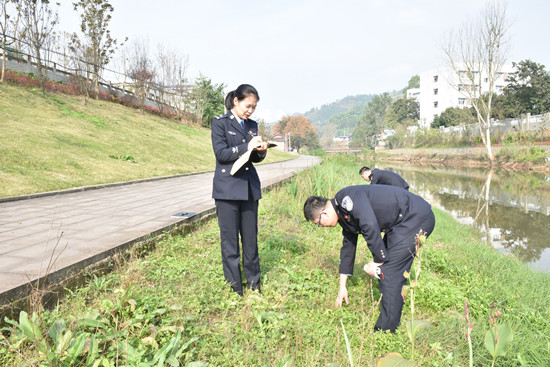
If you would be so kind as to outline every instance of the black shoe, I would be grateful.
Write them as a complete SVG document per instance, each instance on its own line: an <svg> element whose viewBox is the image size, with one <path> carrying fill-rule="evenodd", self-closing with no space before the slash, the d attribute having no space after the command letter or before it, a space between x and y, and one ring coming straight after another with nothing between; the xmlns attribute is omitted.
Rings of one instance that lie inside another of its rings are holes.
<svg viewBox="0 0 550 367"><path fill-rule="evenodd" d="M242 288L240 289L233 289L235 288L231 289L240 296L242 297L243 296L243 292Z"/></svg>

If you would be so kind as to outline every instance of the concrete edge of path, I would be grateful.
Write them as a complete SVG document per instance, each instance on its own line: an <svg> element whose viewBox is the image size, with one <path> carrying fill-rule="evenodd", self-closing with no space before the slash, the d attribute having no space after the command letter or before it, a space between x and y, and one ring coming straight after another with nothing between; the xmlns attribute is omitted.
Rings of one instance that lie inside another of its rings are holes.
<svg viewBox="0 0 550 367"><path fill-rule="evenodd" d="M214 171L199 171L195 172L175 175L157 177L135 180L103 184L84 186L63 190L51 191L25 195L15 196L0 198L0 203L31 199L50 196L60 195L99 189L122 186L140 183L151 182L168 179L188 176L197 175Z"/></svg>
<svg viewBox="0 0 550 367"><path fill-rule="evenodd" d="M106 263L112 259L116 254L123 254L137 245L151 243L157 241L162 235L176 233L215 216L215 208L210 208L189 218L185 218L177 222L154 231L145 235L138 237L117 245L109 249L50 273L0 294L0 311L1 323L5 316L10 316L16 312L29 308L31 304L39 299L44 303L48 303L47 300L52 298L57 299L56 295L62 294L69 283L76 284L80 282L75 278L81 278L85 275L94 273L109 267Z"/></svg>
<svg viewBox="0 0 550 367"><path fill-rule="evenodd" d="M104 271L110 267L108 263L115 255L125 253L137 245L151 243L160 239L163 235L177 233L216 216L215 207L211 207L190 217L182 219L176 222L147 234L122 243L102 252L47 274L37 279L30 280L26 283L0 294L0 326L5 317L12 318L22 310L31 311L32 306L39 302L44 305L54 305L59 297L74 285L81 284L84 276L98 272ZM295 173L289 173L276 182L268 184L261 189L264 193L291 180Z"/></svg>
<svg viewBox="0 0 550 367"><path fill-rule="evenodd" d="M166 176L155 177L142 179L103 184L91 185L61 190L57 190L45 192L24 195L5 197L0 197L0 203L31 199L43 197L67 194L92 190L136 184L141 183L150 182L181 177L198 175L215 171L211 170L208 170L206 171L200 171L181 174ZM277 163L295 159L295 157L294 157L271 163Z"/></svg>

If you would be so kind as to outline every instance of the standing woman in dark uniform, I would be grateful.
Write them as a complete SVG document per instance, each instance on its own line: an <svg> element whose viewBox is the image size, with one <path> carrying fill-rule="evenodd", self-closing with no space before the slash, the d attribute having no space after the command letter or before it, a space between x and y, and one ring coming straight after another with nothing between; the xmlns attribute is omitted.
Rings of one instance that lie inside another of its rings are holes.
<svg viewBox="0 0 550 367"><path fill-rule="evenodd" d="M239 236L242 244L243 262L244 273L249 288L260 291L260 269L257 238L258 202L261 197L261 184L253 163L260 162L266 157L267 145L258 134L258 124L249 118L255 110L259 99L258 93L254 87L243 83L235 90L226 95L225 106L228 112L222 116L215 117L212 122L211 138L216 161L216 167L213 182L213 197L215 201L220 231L221 248L224 276L238 294L243 295L240 256ZM235 161L248 150L252 151L249 159L238 171L231 175L231 169Z"/></svg>

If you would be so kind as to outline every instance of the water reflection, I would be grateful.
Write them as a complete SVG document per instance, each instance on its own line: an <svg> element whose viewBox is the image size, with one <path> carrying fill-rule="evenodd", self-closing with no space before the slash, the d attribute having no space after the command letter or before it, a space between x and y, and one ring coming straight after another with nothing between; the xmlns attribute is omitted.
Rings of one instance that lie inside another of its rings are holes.
<svg viewBox="0 0 550 367"><path fill-rule="evenodd" d="M481 231L484 240L503 252L516 254L533 268L550 272L550 185L543 173L522 173L498 171L483 169L460 169L454 168L399 166L392 165L380 167L393 170L403 176L411 186L410 190L424 197L434 206L443 209L462 223L473 225Z"/></svg>

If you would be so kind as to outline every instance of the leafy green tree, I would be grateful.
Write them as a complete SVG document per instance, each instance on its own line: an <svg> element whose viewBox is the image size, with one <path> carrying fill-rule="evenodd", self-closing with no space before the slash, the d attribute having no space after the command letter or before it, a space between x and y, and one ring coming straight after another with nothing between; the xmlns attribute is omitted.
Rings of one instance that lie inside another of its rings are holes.
<svg viewBox="0 0 550 367"><path fill-rule="evenodd" d="M394 101L390 106L387 111L384 120L384 128L389 128L394 129L400 125L411 126L417 124L419 117L419 104L415 99L399 98Z"/></svg>
<svg viewBox="0 0 550 367"><path fill-rule="evenodd" d="M475 124L477 123L476 112L473 108L467 108L451 107L443 111L440 115L435 117L431 125L432 128L447 127L453 126Z"/></svg>
<svg viewBox="0 0 550 367"><path fill-rule="evenodd" d="M190 103L196 119L203 124L210 127L211 122L214 117L224 113L224 94L223 90L225 86L224 84L213 84L210 78L201 75L195 82L195 83L191 89L190 99Z"/></svg>
<svg viewBox="0 0 550 367"><path fill-rule="evenodd" d="M411 77L409 81L406 89L419 88L420 88L420 79L419 75L415 75Z"/></svg>
<svg viewBox="0 0 550 367"><path fill-rule="evenodd" d="M491 118L496 120L500 120L516 116L510 116L509 113L504 95L499 93L498 96L495 92L492 98ZM488 98L486 93L482 98Z"/></svg>
<svg viewBox="0 0 550 367"><path fill-rule="evenodd" d="M333 125L336 130L336 135L343 135L351 133L357 124L363 113L366 106L356 106L346 111L338 114L337 114L329 118L326 124L322 126Z"/></svg>
<svg viewBox="0 0 550 367"><path fill-rule="evenodd" d="M95 87L96 99L99 93L99 78L102 71L111 59L117 48L117 40L112 38L108 28L111 18L111 14L114 10L113 6L109 3L109 0L79 0L72 5L75 11L80 10L81 23L80 27L84 37L84 41L79 43L80 44L90 48L90 52L86 52L90 55L93 68L93 83ZM77 38L76 33L72 38Z"/></svg>
<svg viewBox="0 0 550 367"><path fill-rule="evenodd" d="M376 142L377 136L381 133L384 128L383 122L386 114L386 112L392 103L392 97L386 92L375 96L367 106L363 115L354 129L350 145L356 147L366 147L373 148Z"/></svg>
<svg viewBox="0 0 550 367"><path fill-rule="evenodd" d="M317 132L313 129L309 131L308 131L305 138L304 145L309 149L311 150L320 149L321 147L319 140L319 138Z"/></svg>
<svg viewBox="0 0 550 367"><path fill-rule="evenodd" d="M419 88L420 88L420 79L419 75L415 75L410 78L407 86L403 91L403 96L406 97L407 91L408 89Z"/></svg>
<svg viewBox="0 0 550 367"><path fill-rule="evenodd" d="M529 60L524 60L517 63L513 62L513 66L517 68L517 72L510 75L507 80L508 84L504 92L506 106L508 114L512 117L516 117L524 113L539 114L550 112L550 76L545 70L545 66Z"/></svg>

